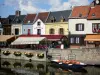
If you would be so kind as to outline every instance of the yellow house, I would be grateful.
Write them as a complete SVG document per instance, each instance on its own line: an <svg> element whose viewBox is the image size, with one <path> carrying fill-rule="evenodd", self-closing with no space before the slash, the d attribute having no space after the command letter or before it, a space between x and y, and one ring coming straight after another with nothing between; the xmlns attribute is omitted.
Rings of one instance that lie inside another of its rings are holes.
<svg viewBox="0 0 100 75"><path fill-rule="evenodd" d="M45 23L46 27L45 25L45 34L48 35L52 34L57 35L68 35L68 22L56 22L52 23Z"/></svg>
<svg viewBox="0 0 100 75"><path fill-rule="evenodd" d="M71 12L71 10L63 10L65 11L60 11L50 12L45 24L45 34L48 35L68 35L68 18Z"/></svg>

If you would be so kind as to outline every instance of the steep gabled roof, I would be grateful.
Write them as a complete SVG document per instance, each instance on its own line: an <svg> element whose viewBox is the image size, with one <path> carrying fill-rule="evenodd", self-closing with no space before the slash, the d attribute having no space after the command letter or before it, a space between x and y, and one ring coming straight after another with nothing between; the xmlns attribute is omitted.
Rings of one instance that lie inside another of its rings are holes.
<svg viewBox="0 0 100 75"><path fill-rule="evenodd" d="M9 24L13 24L12 23L15 18L15 15L10 15L7 17L9 20Z"/></svg>
<svg viewBox="0 0 100 75"><path fill-rule="evenodd" d="M66 22L67 20L68 22L68 18L71 13L71 10L66 10L62 11L58 11L50 12L49 16L46 22L49 23L51 23L51 19L54 18L55 18L55 22L61 22L61 19L64 18Z"/></svg>
<svg viewBox="0 0 100 75"><path fill-rule="evenodd" d="M77 18L75 19L79 18L79 19L83 18L87 18L88 15L90 10L90 6L77 6L73 8L72 13L69 18Z"/></svg>
<svg viewBox="0 0 100 75"><path fill-rule="evenodd" d="M98 5L96 6L91 8L90 12L88 16L88 19L99 19L100 21L100 5Z"/></svg>
<svg viewBox="0 0 100 75"><path fill-rule="evenodd" d="M36 16L36 14L27 14L27 15L24 20L23 23L25 24L29 24L33 23Z"/></svg>
<svg viewBox="0 0 100 75"><path fill-rule="evenodd" d="M36 21L39 19L43 21L45 23L49 15L49 12L42 12L38 13L38 14L35 20Z"/></svg>
<svg viewBox="0 0 100 75"><path fill-rule="evenodd" d="M12 23L14 24L18 24L22 23L26 15L18 15L20 16L16 16L13 21Z"/></svg>
<svg viewBox="0 0 100 75"><path fill-rule="evenodd" d="M3 25L7 24L8 26L9 22L9 19L7 18L1 18L0 21L2 25Z"/></svg>

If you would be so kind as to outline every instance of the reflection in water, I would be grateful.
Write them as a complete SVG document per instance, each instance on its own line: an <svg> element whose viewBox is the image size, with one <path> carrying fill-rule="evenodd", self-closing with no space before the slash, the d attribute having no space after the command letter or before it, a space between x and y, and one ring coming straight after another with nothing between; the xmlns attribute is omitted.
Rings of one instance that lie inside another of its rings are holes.
<svg viewBox="0 0 100 75"><path fill-rule="evenodd" d="M42 64L38 64L37 67L38 70L43 70L44 69L44 65Z"/></svg>
<svg viewBox="0 0 100 75"><path fill-rule="evenodd" d="M20 62L16 62L13 64L14 68L21 67L21 63Z"/></svg>
<svg viewBox="0 0 100 75"><path fill-rule="evenodd" d="M26 68L32 69L34 66L30 63L28 63L23 66Z"/></svg>
<svg viewBox="0 0 100 75"><path fill-rule="evenodd" d="M82 68L84 69L79 69L73 70L60 68L58 67L50 66L50 63L43 62L39 62L33 61L32 62L20 60L11 60L7 59L9 60L3 59L1 59L1 64L0 75L100 75L100 68L98 66L96 67L91 66L93 67L90 66ZM86 71L88 72L83 72Z"/></svg>
<svg viewBox="0 0 100 75"><path fill-rule="evenodd" d="M9 67L10 63L8 61L4 61L2 64L3 66L8 67Z"/></svg>

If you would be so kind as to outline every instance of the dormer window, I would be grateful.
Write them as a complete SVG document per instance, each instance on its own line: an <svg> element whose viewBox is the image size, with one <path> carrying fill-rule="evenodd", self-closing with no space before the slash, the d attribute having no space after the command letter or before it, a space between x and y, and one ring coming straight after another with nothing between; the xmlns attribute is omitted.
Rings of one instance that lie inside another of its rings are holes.
<svg viewBox="0 0 100 75"><path fill-rule="evenodd" d="M82 14L80 12L79 17L82 17Z"/></svg>
<svg viewBox="0 0 100 75"><path fill-rule="evenodd" d="M51 19L52 24L54 22L56 22L56 18L52 16Z"/></svg>
<svg viewBox="0 0 100 75"><path fill-rule="evenodd" d="M92 16L94 17L95 15L93 12Z"/></svg>
<svg viewBox="0 0 100 75"><path fill-rule="evenodd" d="M30 23L30 20L27 22Z"/></svg>
<svg viewBox="0 0 100 75"><path fill-rule="evenodd" d="M18 22L19 21L17 17L16 22Z"/></svg>
<svg viewBox="0 0 100 75"><path fill-rule="evenodd" d="M65 20L65 19L62 15L61 17L61 22L64 22Z"/></svg>

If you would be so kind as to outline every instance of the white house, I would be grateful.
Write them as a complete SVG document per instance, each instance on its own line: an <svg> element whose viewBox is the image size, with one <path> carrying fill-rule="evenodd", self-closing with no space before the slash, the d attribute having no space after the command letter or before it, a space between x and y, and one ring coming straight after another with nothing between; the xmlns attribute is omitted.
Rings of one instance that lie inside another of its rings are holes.
<svg viewBox="0 0 100 75"><path fill-rule="evenodd" d="M34 22L33 29L33 34L40 35L45 35L45 23L49 15L49 12L42 12L38 13L38 14Z"/></svg>
<svg viewBox="0 0 100 75"><path fill-rule="evenodd" d="M33 34L40 35L45 35L45 24L39 19L34 23L33 28Z"/></svg>
<svg viewBox="0 0 100 75"><path fill-rule="evenodd" d="M25 15L21 15L21 12L18 10L17 10L15 15L15 19L14 17L11 28L11 34L16 35L21 35L22 33L22 23L25 17Z"/></svg>
<svg viewBox="0 0 100 75"><path fill-rule="evenodd" d="M85 40L88 47L100 47L100 5L97 5L93 7L92 6L90 12L87 19L87 26L86 26L88 29L86 35L87 33Z"/></svg>
<svg viewBox="0 0 100 75"><path fill-rule="evenodd" d="M34 22L35 17L36 19L36 14L27 14L23 22L22 29L22 35L30 35L34 34L33 32L34 28L33 30Z"/></svg>
<svg viewBox="0 0 100 75"><path fill-rule="evenodd" d="M74 7L71 14L69 18L69 27L68 25L69 31L70 45L71 48L75 47L73 48L78 48L83 45L85 44L84 41L85 36L88 31L89 28L87 28L88 23L87 22L87 18L90 10L90 6L77 6L75 7Z"/></svg>

